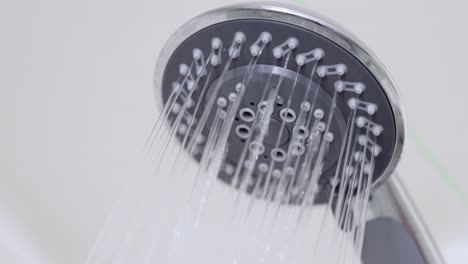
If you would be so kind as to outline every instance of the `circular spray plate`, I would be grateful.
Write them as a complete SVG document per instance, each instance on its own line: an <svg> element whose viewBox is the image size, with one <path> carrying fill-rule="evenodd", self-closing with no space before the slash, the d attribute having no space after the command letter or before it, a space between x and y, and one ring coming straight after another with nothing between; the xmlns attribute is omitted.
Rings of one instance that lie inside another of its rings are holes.
<svg viewBox="0 0 468 264"><path fill-rule="evenodd" d="M401 122L395 118L395 108L386 87L390 83L375 74L376 68L365 65L360 57L363 53L353 52L325 34L319 34L315 28L295 25L291 19L271 19L268 13L254 13L260 18L242 18L242 14L235 13L232 18L218 23L211 23L205 20L215 12L196 18L208 25L191 32L174 47L166 47L162 61L166 62L163 73L156 77L157 93L161 95L163 105L170 104L168 118L172 125L177 125L177 136L194 158L200 162L216 145L225 149L220 160L218 178L226 183L263 198L272 198L276 195L264 196L271 184L276 191L283 186L288 193L287 203L299 203L306 199L304 188L312 188L315 192L313 202L327 201L333 187L344 183L353 188L360 186L357 179L365 178L375 183L388 175L395 165L401 149ZM210 141L210 133L222 133L227 133L226 142ZM219 132L215 125L220 109L223 113ZM297 19L297 15L278 13ZM271 38L264 39L266 31ZM318 56L316 50L323 52L322 56ZM210 151L204 151L208 144Z"/></svg>
<svg viewBox="0 0 468 264"><path fill-rule="evenodd" d="M257 65L252 70L252 75L236 115L229 137L230 144L226 162L235 165L241 158L245 145L249 144L248 148L254 148L256 144L260 145L262 150L257 163L269 163L271 159L276 159L273 169L281 169L292 140L294 127L301 112L301 102L306 101L311 102L315 101L314 108L328 110L333 98L315 83L310 84L310 79L290 70L270 65ZM271 91L278 85L280 77L283 76L278 94L273 103L273 112L269 118L268 130L261 144L254 142L250 137L255 127L255 123L261 121L257 119L258 112L267 105L265 91ZM338 109L334 116L331 127L331 131L337 138L330 144L329 153L324 169L330 169L338 159L341 144L346 124L342 114ZM242 66L229 71L225 76L218 97L227 99L237 83L241 82L249 66ZM220 178L227 182L231 182L233 175L225 174L220 174ZM310 126L304 125L303 137L307 138L308 130ZM215 80L209 90L208 94L214 89L218 80ZM302 110L307 115L305 124L311 116L309 111ZM207 123L207 127L211 127L214 119L210 118ZM299 144L298 148L303 148L303 144ZM308 98L303 97L308 93ZM317 99L313 99L317 93ZM297 151L305 151L304 148ZM294 86L297 76L297 82Z"/></svg>

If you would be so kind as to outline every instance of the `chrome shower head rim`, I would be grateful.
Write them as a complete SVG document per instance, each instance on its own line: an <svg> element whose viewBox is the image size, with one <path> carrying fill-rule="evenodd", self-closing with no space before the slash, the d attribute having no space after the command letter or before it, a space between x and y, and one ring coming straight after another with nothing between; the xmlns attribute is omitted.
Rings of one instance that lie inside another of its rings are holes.
<svg viewBox="0 0 468 264"><path fill-rule="evenodd" d="M362 44L351 34L330 20L305 9L280 3L274 3L262 2L260 3L251 3L241 4L224 7L207 12L192 19L179 28L169 39L166 43L160 54L156 67L154 79L154 83L156 90L162 85L163 75L167 64L171 56L182 42L189 36L209 26L228 21L243 19L266 19L274 21L292 24L316 33L334 42L350 53L362 63L374 77L382 88L390 104L395 122L395 145L390 162L382 174L373 185L374 188L383 183L393 172L402 154L405 136L405 129L403 105L395 84L391 78L388 72L379 60ZM163 99L160 92L156 92L156 101L160 111L164 104Z"/></svg>

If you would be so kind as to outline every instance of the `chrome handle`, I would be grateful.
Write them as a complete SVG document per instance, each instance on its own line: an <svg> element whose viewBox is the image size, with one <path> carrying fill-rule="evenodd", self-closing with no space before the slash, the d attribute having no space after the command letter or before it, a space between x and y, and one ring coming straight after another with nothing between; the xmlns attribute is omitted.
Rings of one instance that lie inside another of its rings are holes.
<svg viewBox="0 0 468 264"><path fill-rule="evenodd" d="M363 264L369 264L405 263L420 264L443 264L445 263L435 243L406 190L397 175L393 175L388 181L377 189L373 191L369 207L368 220L362 256ZM380 261L375 262L376 258Z"/></svg>

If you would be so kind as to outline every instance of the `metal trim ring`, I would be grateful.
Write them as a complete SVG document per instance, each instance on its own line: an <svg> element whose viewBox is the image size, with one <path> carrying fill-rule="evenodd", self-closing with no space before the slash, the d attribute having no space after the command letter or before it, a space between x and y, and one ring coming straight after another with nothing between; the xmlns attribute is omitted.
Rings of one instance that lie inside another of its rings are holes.
<svg viewBox="0 0 468 264"><path fill-rule="evenodd" d="M161 111L163 107L163 102L161 94L161 87L165 68L171 56L178 46L189 36L205 28L215 24L233 20L246 19L263 19L292 24L316 33L336 43L358 59L364 65L365 65L383 89L389 101L395 119L396 139L395 146L391 160L387 167L379 178L373 185L374 188L385 182L395 169L402 154L405 137L405 122L403 104L396 86L386 69L373 53L354 36L336 23L313 12L299 7L280 3L261 2L259 3L251 3L239 4L220 8L207 12L196 17L186 23L173 34L166 43L159 56L156 66L154 77L154 85L156 92L156 98L157 106Z"/></svg>

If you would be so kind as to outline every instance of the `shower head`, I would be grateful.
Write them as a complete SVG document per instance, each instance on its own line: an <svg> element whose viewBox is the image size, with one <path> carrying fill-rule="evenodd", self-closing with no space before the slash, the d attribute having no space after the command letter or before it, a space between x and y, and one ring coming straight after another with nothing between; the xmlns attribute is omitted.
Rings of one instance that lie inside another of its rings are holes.
<svg viewBox="0 0 468 264"><path fill-rule="evenodd" d="M316 203L326 201L340 185L353 192L363 190L362 185L377 186L389 177L399 161L404 141L404 127L402 105L396 87L381 63L354 37L330 21L311 12L282 4L257 3L231 6L214 10L201 15L184 24L167 42L158 60L155 75L155 84L157 103L185 151L203 166L215 163L216 176L225 183L261 198L272 199L276 196L290 204L297 204L307 200ZM306 196L311 188L313 198Z"/></svg>

